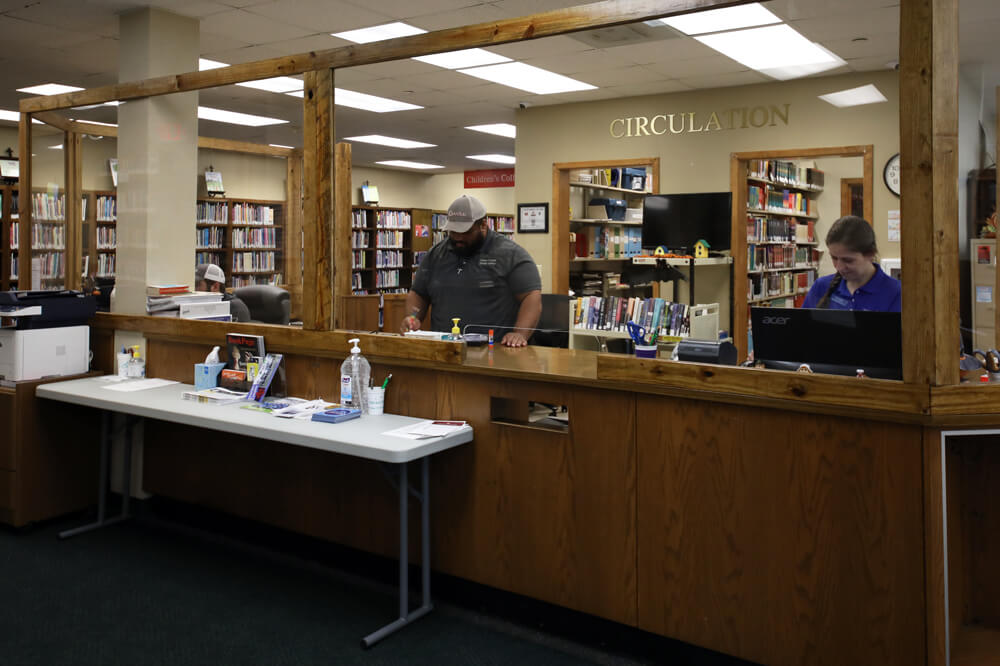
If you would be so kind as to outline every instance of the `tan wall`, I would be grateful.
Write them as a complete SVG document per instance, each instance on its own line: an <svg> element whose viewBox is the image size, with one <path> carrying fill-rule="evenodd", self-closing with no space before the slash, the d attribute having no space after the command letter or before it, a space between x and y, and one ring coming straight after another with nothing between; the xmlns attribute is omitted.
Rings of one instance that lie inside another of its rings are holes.
<svg viewBox="0 0 1000 666"><path fill-rule="evenodd" d="M468 194L479 199L490 213L515 213L514 188L483 188L465 189L463 173L433 174L413 173L395 170L354 167L352 171L352 204L362 204L360 188L366 181L378 187L381 205L438 210L446 210L452 201L463 194Z"/></svg>
<svg viewBox="0 0 1000 666"><path fill-rule="evenodd" d="M826 252L825 238L833 222L841 216L841 179L850 178L861 178L863 174L863 158L825 158L815 160L816 167L824 172L825 188L816 198L820 218L816 227L816 234L821 252L819 276L834 272L832 262ZM881 256L899 258L899 242L893 243L878 241ZM882 225L886 226L886 220L882 219ZM880 182L881 175L875 186Z"/></svg>
<svg viewBox="0 0 1000 666"><path fill-rule="evenodd" d="M887 160L898 151L898 74L889 71L826 77L568 105L529 108L518 112L516 148L516 201L548 201L552 200L551 170L553 162L563 162L652 157L661 158L661 191L668 193L730 190L729 167L731 152L811 148L873 143L875 175L874 220L880 246L886 246L886 211L898 207L898 199L887 190L881 180L881 170ZM736 108L786 104L790 104L787 126L779 120L775 126L614 139L608 131L613 118L692 112L705 121L711 113ZM816 97L821 94L866 84L875 83L890 102L839 110ZM551 236L538 234L516 238L544 267L551 262ZM550 271L543 270L543 290L551 287Z"/></svg>

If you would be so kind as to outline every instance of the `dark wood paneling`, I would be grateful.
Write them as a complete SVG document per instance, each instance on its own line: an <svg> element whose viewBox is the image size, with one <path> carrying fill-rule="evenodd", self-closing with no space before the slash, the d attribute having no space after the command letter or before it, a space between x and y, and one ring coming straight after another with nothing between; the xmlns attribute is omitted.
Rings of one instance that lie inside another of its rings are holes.
<svg viewBox="0 0 1000 666"><path fill-rule="evenodd" d="M638 485L638 575L639 627L766 664L923 664L923 531L921 505L920 428L740 407L721 410L696 401L637 398Z"/></svg>
<svg viewBox="0 0 1000 666"><path fill-rule="evenodd" d="M12 470L16 469L15 455L17 436L16 401L16 392L12 389L0 389L0 469L7 470Z"/></svg>
<svg viewBox="0 0 1000 666"><path fill-rule="evenodd" d="M464 418L476 428L474 444L436 456L434 470L436 496L444 500L434 501L434 567L458 576L628 624L635 624L634 425L631 395L541 383L504 381L465 376L440 378L438 416ZM490 421L490 396L568 405L570 418L570 434L514 427Z"/></svg>
<svg viewBox="0 0 1000 666"><path fill-rule="evenodd" d="M950 579L950 588L961 587L967 589L970 594L965 604L956 607L952 596L952 619L1000 630L1000 573L997 569L997 563L1000 559L1000 437L962 437L953 439L949 444L949 450L956 449L956 457L960 457L961 465L953 465L949 457L949 484L953 483L952 470L954 466L956 477L961 470L959 495L965 530L961 543L969 549L966 553L959 552L957 558L953 549L949 548L949 565L954 558L966 564L969 575ZM959 532L959 516L953 513L949 504L949 536ZM953 632L957 633L957 625L952 621ZM953 497L949 487L949 501Z"/></svg>

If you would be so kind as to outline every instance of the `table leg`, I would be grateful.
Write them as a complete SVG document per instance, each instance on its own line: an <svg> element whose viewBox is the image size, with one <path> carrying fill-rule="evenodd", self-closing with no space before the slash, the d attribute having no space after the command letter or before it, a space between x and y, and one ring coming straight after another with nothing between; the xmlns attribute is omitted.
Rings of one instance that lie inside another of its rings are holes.
<svg viewBox="0 0 1000 666"><path fill-rule="evenodd" d="M422 605L409 613L408 582L408 498L410 488L406 463L399 464L399 481L397 489L399 494L400 545L399 554L399 615L397 619L363 638L362 646L367 648L430 612L433 608L430 593L429 472L429 457L423 457L422 462L422 489L420 493L413 493L421 500L422 561L421 565L422 581Z"/></svg>
<svg viewBox="0 0 1000 666"><path fill-rule="evenodd" d="M105 410L102 414L100 453L99 483L98 494L98 521L60 532L59 539L64 539L120 522L130 517L128 513L129 504L131 467L131 457L133 442L132 429L137 420L132 417L125 416L125 439L123 455L124 461L123 469L124 479L122 510L120 514L111 518L106 518L106 496L109 489L109 464L112 434L110 425L111 413Z"/></svg>

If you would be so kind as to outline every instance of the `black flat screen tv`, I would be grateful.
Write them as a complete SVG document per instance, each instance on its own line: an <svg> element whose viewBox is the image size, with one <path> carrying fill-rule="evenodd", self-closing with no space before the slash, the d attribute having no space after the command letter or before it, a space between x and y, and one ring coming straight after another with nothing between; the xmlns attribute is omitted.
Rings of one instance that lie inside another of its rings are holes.
<svg viewBox="0 0 1000 666"><path fill-rule="evenodd" d="M772 369L795 370L804 362L815 372L855 376L858 369L863 369L868 377L902 380L901 314L897 312L751 307L752 341L755 360L763 362L765 367Z"/></svg>
<svg viewBox="0 0 1000 666"><path fill-rule="evenodd" d="M642 248L662 247L674 251L690 251L698 240L705 240L713 251L729 250L731 246L731 233L732 197L730 192L712 192L706 193L666 194L647 195L644 200L642 230Z"/></svg>

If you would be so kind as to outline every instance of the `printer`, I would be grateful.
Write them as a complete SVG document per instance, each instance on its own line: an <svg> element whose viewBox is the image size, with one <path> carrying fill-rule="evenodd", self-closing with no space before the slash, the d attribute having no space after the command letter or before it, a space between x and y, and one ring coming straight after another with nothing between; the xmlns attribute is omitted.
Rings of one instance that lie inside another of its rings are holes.
<svg viewBox="0 0 1000 666"><path fill-rule="evenodd" d="M46 291L0 292L0 379L14 381L83 373L89 369L89 327L87 323L96 311L96 301L93 296L70 290Z"/></svg>

